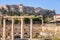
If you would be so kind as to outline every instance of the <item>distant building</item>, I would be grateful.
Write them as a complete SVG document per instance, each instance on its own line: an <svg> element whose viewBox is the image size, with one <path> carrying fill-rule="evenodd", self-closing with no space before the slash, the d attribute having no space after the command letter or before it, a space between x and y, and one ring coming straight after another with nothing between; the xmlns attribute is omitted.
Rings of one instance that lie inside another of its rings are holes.
<svg viewBox="0 0 60 40"><path fill-rule="evenodd" d="M56 14L56 21L60 21L60 14Z"/></svg>
<svg viewBox="0 0 60 40"><path fill-rule="evenodd" d="M24 9L23 4L20 4L19 7L19 11L22 12L23 12L23 7Z"/></svg>

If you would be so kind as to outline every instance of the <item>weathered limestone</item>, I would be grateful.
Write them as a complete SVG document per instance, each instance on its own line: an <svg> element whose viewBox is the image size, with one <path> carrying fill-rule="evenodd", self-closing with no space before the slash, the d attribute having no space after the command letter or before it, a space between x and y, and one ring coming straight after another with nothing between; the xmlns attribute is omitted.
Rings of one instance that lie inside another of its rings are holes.
<svg viewBox="0 0 60 40"><path fill-rule="evenodd" d="M56 16L54 16L54 21L56 21Z"/></svg>
<svg viewBox="0 0 60 40"><path fill-rule="evenodd" d="M3 40L5 40L5 17L3 20Z"/></svg>
<svg viewBox="0 0 60 40"><path fill-rule="evenodd" d="M14 27L13 29L14 25L14 19L12 17L12 21L11 32L12 40L14 40L14 33L13 31Z"/></svg>
<svg viewBox="0 0 60 40"><path fill-rule="evenodd" d="M21 18L21 40L23 37L23 18Z"/></svg>
<svg viewBox="0 0 60 40"><path fill-rule="evenodd" d="M43 18L41 18L42 22L42 26L43 24Z"/></svg>
<svg viewBox="0 0 60 40"><path fill-rule="evenodd" d="M0 21L0 27L2 25L1 22L1 18Z"/></svg>
<svg viewBox="0 0 60 40"><path fill-rule="evenodd" d="M30 40L32 40L32 18L30 18Z"/></svg>

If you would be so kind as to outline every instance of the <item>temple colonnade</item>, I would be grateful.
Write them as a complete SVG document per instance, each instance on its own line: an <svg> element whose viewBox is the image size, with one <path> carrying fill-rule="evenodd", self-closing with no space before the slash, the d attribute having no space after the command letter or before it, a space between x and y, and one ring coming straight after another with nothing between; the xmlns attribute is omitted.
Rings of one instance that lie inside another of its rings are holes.
<svg viewBox="0 0 60 40"><path fill-rule="evenodd" d="M6 40L6 36L5 38L6 34L6 31L5 33L6 27L5 29L6 25L6 18L10 19L11 21L12 19L11 31L11 40L14 40L14 30L13 32L14 26L14 18L16 18L20 20L21 22L21 39L23 39L23 19L25 18L29 18L30 20L30 39L32 40L32 26L33 22L32 24L32 18L35 16L4 16L3 19L3 38L1 39ZM43 21L42 19L42 23L43 25Z"/></svg>

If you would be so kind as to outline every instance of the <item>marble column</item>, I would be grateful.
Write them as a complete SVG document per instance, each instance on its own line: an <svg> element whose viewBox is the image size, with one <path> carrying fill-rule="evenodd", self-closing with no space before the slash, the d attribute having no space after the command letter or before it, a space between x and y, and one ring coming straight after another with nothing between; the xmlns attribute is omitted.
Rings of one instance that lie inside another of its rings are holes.
<svg viewBox="0 0 60 40"><path fill-rule="evenodd" d="M3 40L5 40L5 34L6 36L5 31L5 17L3 20Z"/></svg>
<svg viewBox="0 0 60 40"><path fill-rule="evenodd" d="M41 18L42 22L42 26L43 24L43 18Z"/></svg>
<svg viewBox="0 0 60 40"><path fill-rule="evenodd" d="M56 23L56 16L54 16L54 20Z"/></svg>
<svg viewBox="0 0 60 40"><path fill-rule="evenodd" d="M30 20L30 40L32 40L32 17Z"/></svg>
<svg viewBox="0 0 60 40"><path fill-rule="evenodd" d="M54 22L55 26L56 27L57 27L56 24L56 16L54 14L54 20L55 24Z"/></svg>
<svg viewBox="0 0 60 40"><path fill-rule="evenodd" d="M11 32L12 40L14 40L14 36L13 29L14 23L14 19L12 17L12 21Z"/></svg>
<svg viewBox="0 0 60 40"><path fill-rule="evenodd" d="M23 18L21 18L21 40L23 37Z"/></svg>
<svg viewBox="0 0 60 40"><path fill-rule="evenodd" d="M0 19L0 27L2 25L1 18Z"/></svg>

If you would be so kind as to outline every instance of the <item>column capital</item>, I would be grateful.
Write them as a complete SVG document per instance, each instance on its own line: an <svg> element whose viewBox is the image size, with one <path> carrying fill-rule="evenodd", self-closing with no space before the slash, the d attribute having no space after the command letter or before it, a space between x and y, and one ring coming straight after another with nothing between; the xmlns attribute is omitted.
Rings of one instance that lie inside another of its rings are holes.
<svg viewBox="0 0 60 40"><path fill-rule="evenodd" d="M4 16L3 19L6 19Z"/></svg>
<svg viewBox="0 0 60 40"><path fill-rule="evenodd" d="M15 19L13 17L10 19Z"/></svg>
<svg viewBox="0 0 60 40"><path fill-rule="evenodd" d="M22 16L21 19L24 19Z"/></svg>
<svg viewBox="0 0 60 40"><path fill-rule="evenodd" d="M31 19L32 19L32 17L28 17Z"/></svg>

